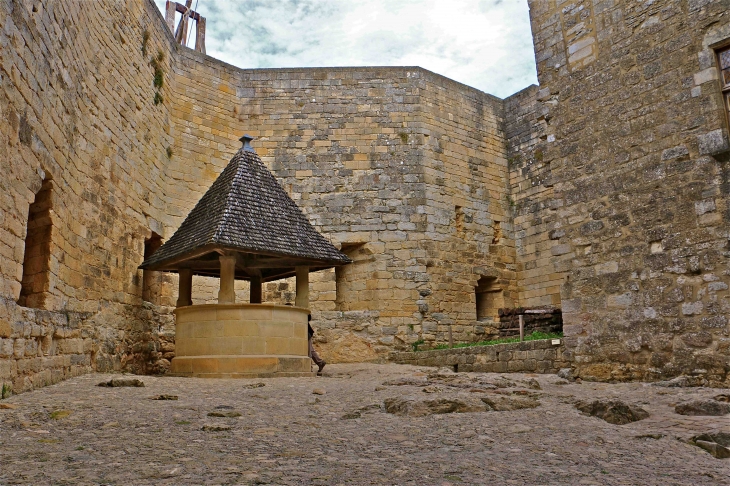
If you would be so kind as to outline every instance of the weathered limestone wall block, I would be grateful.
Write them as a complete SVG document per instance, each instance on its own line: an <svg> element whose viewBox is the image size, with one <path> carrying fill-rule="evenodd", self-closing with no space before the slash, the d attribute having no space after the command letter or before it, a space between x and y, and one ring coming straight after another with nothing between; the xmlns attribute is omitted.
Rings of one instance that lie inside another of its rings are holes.
<svg viewBox="0 0 730 486"><path fill-rule="evenodd" d="M541 164L550 174L552 189L536 195L531 204L542 205L533 219L549 218L543 232L553 243L545 255L556 270L570 276L561 287L566 349L580 376L604 380L654 379L692 373L726 385L730 362L728 277L728 189L727 180L728 121L721 97L715 47L730 40L729 1L599 2L582 1L568 2L535 0L529 2L538 68L537 114L545 120L540 139L527 154L530 161L541 151Z"/></svg>

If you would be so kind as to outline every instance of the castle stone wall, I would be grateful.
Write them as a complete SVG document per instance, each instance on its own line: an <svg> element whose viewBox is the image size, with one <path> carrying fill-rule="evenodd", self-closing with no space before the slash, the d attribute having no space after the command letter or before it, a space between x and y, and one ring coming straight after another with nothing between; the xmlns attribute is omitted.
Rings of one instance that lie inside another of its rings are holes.
<svg viewBox="0 0 730 486"><path fill-rule="evenodd" d="M497 331L476 317L476 286L483 275L497 280L508 306L517 298L504 138L503 101L419 68L370 68L249 70L237 68L175 45L153 3L141 0L122 10L120 1L85 7L83 2L71 0L63 3L2 4L2 91L3 181L1 282L3 305L0 311L0 378L21 390L90 370L164 371L174 355L174 327L170 311L176 300L177 276L137 270L148 240L169 238L238 148L244 131L256 136L256 149L315 226L356 261L353 265L312 275L311 305L322 351L333 361L374 360L422 339L426 346L451 340L477 340ZM50 182L50 210L40 224L28 215L45 176ZM194 278L194 302L215 302L217 280ZM267 283L266 300L292 302L293 281ZM28 221L32 225L52 223L48 242L33 232L25 265L39 276L23 271ZM23 279L38 292L18 303ZM237 283L238 299L247 300L248 284Z"/></svg>
<svg viewBox="0 0 730 486"><path fill-rule="evenodd" d="M354 259L353 265L312 275L310 297L318 345L331 362L385 359L394 350L487 339L498 335L497 312L501 307L563 308L565 359L574 361L577 375L602 380L655 379L696 373L726 385L730 359L728 239L730 143L713 48L730 42L729 1L529 0L540 87L529 87L504 101L417 67L239 69L175 44L159 12L150 0L98 2L0 1L0 380L20 391L92 370L164 371L174 355L174 325L171 311L177 296L177 276L136 270L147 252L170 237L240 146L239 136L250 132L259 155L318 230ZM293 302L292 280L267 283L264 298L270 302ZM216 302L216 279L194 278L194 303ZM248 284L238 282L237 299L247 300Z"/></svg>
<svg viewBox="0 0 730 486"><path fill-rule="evenodd" d="M214 179L241 144L236 140L246 131L257 138L252 145L315 226L356 261L349 266L312 275L310 297L313 319L322 351L333 360L379 359L394 347L403 348L416 341L445 342L450 334L461 341L481 338L490 330L476 320L475 288L481 274L501 278L508 302L515 299L514 247L511 241L511 226L505 211L508 186L502 129L502 101L419 68L240 69L182 48L175 69L176 106L172 110L175 153L188 162L198 186L183 188L195 201L208 182ZM267 283L266 299L288 303L294 298L292 281ZM502 237L493 245L494 219L502 220ZM193 296L208 301L213 294Z"/></svg>
<svg viewBox="0 0 730 486"><path fill-rule="evenodd" d="M562 223L558 220L556 200L553 196L553 181L550 163L544 158L547 145L546 123L547 107L544 103L544 91L533 85L505 99L505 133L509 166L510 187L509 200L513 218L520 306L560 307L560 286L567 280L563 267L555 262L555 258L562 250L557 241L562 233Z"/></svg>
<svg viewBox="0 0 730 486"><path fill-rule="evenodd" d="M165 195L172 167L165 150L173 142L169 130L169 82L170 40L153 2L27 2L0 1L0 258L0 381L19 391L54 382L90 370L113 370L126 366L139 371L150 370L159 355L158 331L171 324L152 306L141 303L142 275L136 268L142 260L145 238L171 225L169 202ZM25 307L19 306L30 207L43 184L46 189L44 223L52 225L47 235L29 247L27 265L37 288ZM150 59L160 53L162 87L156 89ZM167 101L154 104L156 91Z"/></svg>
<svg viewBox="0 0 730 486"><path fill-rule="evenodd" d="M547 111L542 165L550 168L553 194L546 214L555 214L553 265L570 276L561 287L566 349L580 376L605 380L654 379L681 374L701 374L716 382L726 382L730 359L728 283L728 135L713 44L730 39L729 1L655 1L529 1L540 85L538 97Z"/></svg>

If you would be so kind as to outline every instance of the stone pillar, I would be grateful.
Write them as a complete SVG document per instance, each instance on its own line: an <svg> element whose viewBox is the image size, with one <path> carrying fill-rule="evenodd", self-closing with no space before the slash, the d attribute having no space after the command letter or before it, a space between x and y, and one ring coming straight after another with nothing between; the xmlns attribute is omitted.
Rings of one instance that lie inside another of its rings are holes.
<svg viewBox="0 0 730 486"><path fill-rule="evenodd" d="M252 277L250 281L250 303L254 304L258 304L262 303L262 277Z"/></svg>
<svg viewBox="0 0 730 486"><path fill-rule="evenodd" d="M230 304L235 303L235 290L234 286L235 282L235 273L236 255L222 255L219 257L220 265L220 289L218 295L218 304Z"/></svg>
<svg viewBox="0 0 730 486"><path fill-rule="evenodd" d="M296 289L295 306L300 307L307 308L309 304L309 267L305 266L295 266L296 276Z"/></svg>
<svg viewBox="0 0 730 486"><path fill-rule="evenodd" d="M177 307L182 307L192 305L192 300L191 296L192 290L192 280L193 274L192 269L186 268L181 268L179 271L179 295L176 304Z"/></svg>

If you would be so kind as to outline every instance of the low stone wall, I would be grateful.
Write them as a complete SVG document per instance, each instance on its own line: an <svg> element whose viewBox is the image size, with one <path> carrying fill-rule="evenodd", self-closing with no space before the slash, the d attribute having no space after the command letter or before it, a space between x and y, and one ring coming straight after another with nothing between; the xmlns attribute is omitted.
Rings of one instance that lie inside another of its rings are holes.
<svg viewBox="0 0 730 486"><path fill-rule="evenodd" d="M138 307L107 303L94 312L53 311L21 307L11 300L0 296L0 386L5 385L17 393L48 385L89 372L105 372L125 370L140 374L165 372L174 353L174 321L167 308L145 303Z"/></svg>
<svg viewBox="0 0 730 486"><path fill-rule="evenodd" d="M401 352L391 353L390 360L395 363L425 366L451 367L458 371L499 372L522 372L555 373L562 368L570 367L570 363L564 355L563 339L555 340L548 339L504 344L413 352ZM559 340L559 344L552 343Z"/></svg>

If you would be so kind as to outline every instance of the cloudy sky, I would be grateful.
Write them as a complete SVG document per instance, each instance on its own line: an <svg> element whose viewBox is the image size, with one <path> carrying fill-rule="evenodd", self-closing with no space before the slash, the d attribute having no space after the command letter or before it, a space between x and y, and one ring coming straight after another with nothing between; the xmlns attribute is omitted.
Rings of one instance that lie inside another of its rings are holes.
<svg viewBox="0 0 730 486"><path fill-rule="evenodd" d="M537 82L530 30L527 0L193 0L193 6L207 19L206 48L209 55L242 68L287 67L370 66L419 66L500 97L505 97L529 85ZM163 12L166 0L154 0Z"/></svg>

